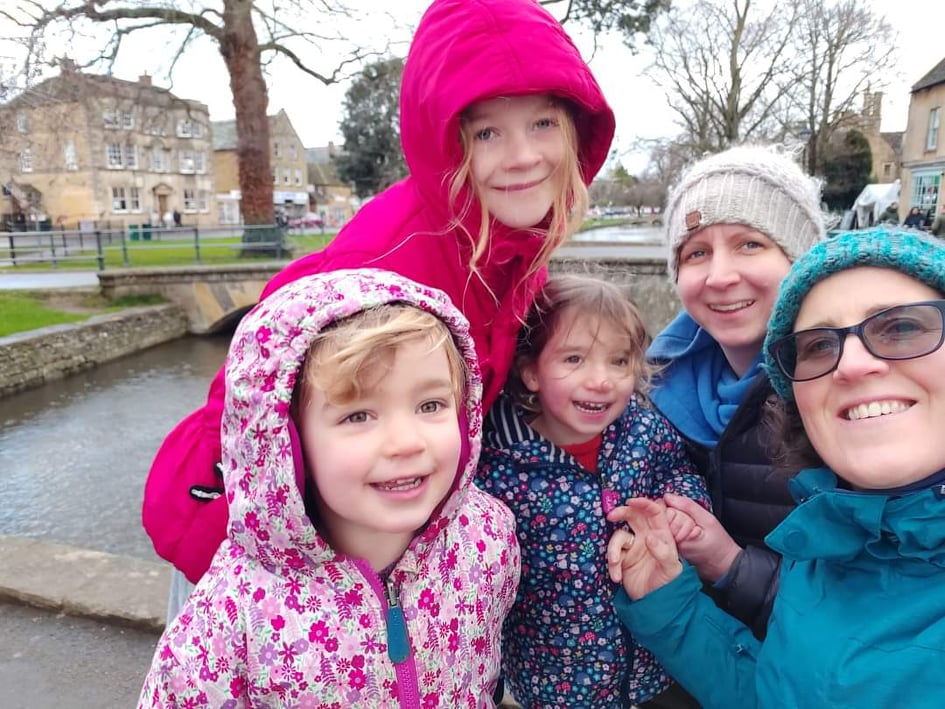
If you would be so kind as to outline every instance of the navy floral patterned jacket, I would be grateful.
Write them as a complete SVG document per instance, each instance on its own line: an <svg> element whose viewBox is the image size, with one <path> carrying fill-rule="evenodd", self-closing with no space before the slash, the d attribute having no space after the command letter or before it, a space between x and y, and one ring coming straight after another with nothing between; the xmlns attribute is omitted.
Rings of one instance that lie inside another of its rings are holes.
<svg viewBox="0 0 945 709"><path fill-rule="evenodd" d="M507 504L514 514L522 553L521 580L517 598L503 628L502 673L512 694L527 709L550 706L621 708L649 699L667 687L671 681L650 653L635 643L617 617L612 601L619 587L608 579L605 547L615 527L605 519L608 511L631 497L657 498L667 491L689 496L709 508L704 479L693 470L677 432L656 409L642 404L635 394L623 415L603 432L596 474L582 467L571 455L528 426L525 413L504 395L493 407L484 426L483 447L477 481L479 486Z"/></svg>

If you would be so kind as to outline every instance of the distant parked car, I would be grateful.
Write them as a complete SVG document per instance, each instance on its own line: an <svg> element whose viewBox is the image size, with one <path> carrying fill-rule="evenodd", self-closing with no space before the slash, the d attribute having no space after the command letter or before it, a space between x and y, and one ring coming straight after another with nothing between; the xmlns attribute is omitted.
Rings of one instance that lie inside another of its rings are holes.
<svg viewBox="0 0 945 709"><path fill-rule="evenodd" d="M301 217L293 218L289 220L289 226L292 228L324 228L324 220L320 214L312 212L308 212Z"/></svg>

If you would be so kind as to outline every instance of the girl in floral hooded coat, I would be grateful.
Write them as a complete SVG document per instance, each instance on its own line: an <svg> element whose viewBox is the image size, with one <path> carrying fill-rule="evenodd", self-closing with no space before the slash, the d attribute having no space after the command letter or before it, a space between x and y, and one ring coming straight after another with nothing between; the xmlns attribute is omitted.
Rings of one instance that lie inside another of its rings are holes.
<svg viewBox="0 0 945 709"><path fill-rule="evenodd" d="M230 519L227 537L191 597L160 640L141 697L140 706L303 707L489 707L499 672L500 628L514 598L519 576L519 552L510 511L471 484L479 453L481 384L467 322L443 293L385 271L365 269L302 277L268 297L244 318L234 336L226 366L227 389L222 423L223 463Z"/></svg>

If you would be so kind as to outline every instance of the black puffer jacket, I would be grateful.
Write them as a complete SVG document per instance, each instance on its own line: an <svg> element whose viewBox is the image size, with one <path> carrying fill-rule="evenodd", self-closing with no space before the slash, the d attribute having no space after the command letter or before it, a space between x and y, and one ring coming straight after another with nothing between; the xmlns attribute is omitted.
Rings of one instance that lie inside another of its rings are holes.
<svg viewBox="0 0 945 709"><path fill-rule="evenodd" d="M758 637L763 637L777 588L780 557L765 546L764 537L777 526L794 507L787 483L793 473L777 470L770 461L773 449L770 432L761 422L765 401L774 393L764 373L757 376L714 449L686 440L686 444L693 463L706 478L715 513L724 527L743 550L726 576L717 584L706 589L720 607L749 626Z"/></svg>

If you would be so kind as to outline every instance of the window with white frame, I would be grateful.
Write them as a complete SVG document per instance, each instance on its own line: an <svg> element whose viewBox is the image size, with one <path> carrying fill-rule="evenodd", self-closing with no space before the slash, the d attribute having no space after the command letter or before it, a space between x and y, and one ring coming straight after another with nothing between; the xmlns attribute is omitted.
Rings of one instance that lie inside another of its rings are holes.
<svg viewBox="0 0 945 709"><path fill-rule="evenodd" d="M105 128L116 129L120 127L120 119L119 112L111 110L103 111L103 122Z"/></svg>
<svg viewBox="0 0 945 709"><path fill-rule="evenodd" d="M198 202L198 208L200 212L209 212L209 194L207 190L199 190L197 202Z"/></svg>
<svg viewBox="0 0 945 709"><path fill-rule="evenodd" d="M134 119L134 115L132 111L123 111L121 114L121 120L122 128L130 130L134 128L135 123Z"/></svg>
<svg viewBox="0 0 945 709"><path fill-rule="evenodd" d="M283 168L283 182L285 185L289 185L291 180L291 174L289 168Z"/></svg>
<svg viewBox="0 0 945 709"><path fill-rule="evenodd" d="M30 148L25 148L20 154L20 167L22 172L33 172L33 160L32 153Z"/></svg>
<svg viewBox="0 0 945 709"><path fill-rule="evenodd" d="M112 187L112 211L116 213L119 212L126 212L128 206L125 187Z"/></svg>
<svg viewBox="0 0 945 709"><path fill-rule="evenodd" d="M937 142L940 124L940 109L937 107L930 110L926 146L926 150L929 151L936 150L937 146Z"/></svg>
<svg viewBox="0 0 945 709"><path fill-rule="evenodd" d="M151 170L154 172L162 173L167 171L168 167L164 147L156 146L151 149Z"/></svg>
<svg viewBox="0 0 945 709"><path fill-rule="evenodd" d="M125 167L129 169L137 169L138 165L137 146L131 143L126 143L124 147L124 153Z"/></svg>
<svg viewBox="0 0 945 709"><path fill-rule="evenodd" d="M290 151L291 159L295 160L298 156L298 151L297 146L295 143L291 143L290 146Z"/></svg>
<svg viewBox="0 0 945 709"><path fill-rule="evenodd" d="M921 211L935 210L938 200L942 177L941 173L913 173L910 203L910 207L919 207Z"/></svg>
<svg viewBox="0 0 945 709"><path fill-rule="evenodd" d="M110 169L120 169L123 167L122 152L122 143L106 143L106 166Z"/></svg>
<svg viewBox="0 0 945 709"><path fill-rule="evenodd" d="M200 174L204 174L206 171L206 155L203 151L198 151L194 153L194 169L196 173Z"/></svg>
<svg viewBox="0 0 945 709"><path fill-rule="evenodd" d="M179 171L182 173L194 173L194 152L189 150L182 150L179 154Z"/></svg>
<svg viewBox="0 0 945 709"><path fill-rule="evenodd" d="M27 115L21 112L17 114L16 121L17 128L18 132L22 133L26 133L28 130L28 124Z"/></svg>
<svg viewBox="0 0 945 709"><path fill-rule="evenodd" d="M277 172L273 169L273 183L274 185L278 184L278 176Z"/></svg>
<svg viewBox="0 0 945 709"><path fill-rule="evenodd" d="M203 136L203 126L201 123L188 119L180 119L177 124L177 136L184 138L199 138Z"/></svg>
<svg viewBox="0 0 945 709"><path fill-rule="evenodd" d="M191 212L196 211L196 207L197 203L194 189L185 189L183 190L184 208L184 212Z"/></svg>
<svg viewBox="0 0 945 709"><path fill-rule="evenodd" d="M279 158L280 156L280 146L279 142L274 142L273 145L273 157L275 158Z"/></svg>
<svg viewBox="0 0 945 709"><path fill-rule="evenodd" d="M63 155L66 170L78 170L76 149L74 141L68 140L63 147Z"/></svg>
<svg viewBox="0 0 945 709"><path fill-rule="evenodd" d="M140 188L136 187L130 187L130 198L129 203L130 211L135 212L140 212L141 210Z"/></svg>
<svg viewBox="0 0 945 709"><path fill-rule="evenodd" d="M295 169L294 174L294 181L295 185L302 185L302 173L301 169Z"/></svg>

